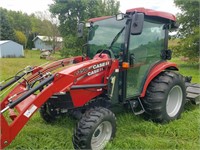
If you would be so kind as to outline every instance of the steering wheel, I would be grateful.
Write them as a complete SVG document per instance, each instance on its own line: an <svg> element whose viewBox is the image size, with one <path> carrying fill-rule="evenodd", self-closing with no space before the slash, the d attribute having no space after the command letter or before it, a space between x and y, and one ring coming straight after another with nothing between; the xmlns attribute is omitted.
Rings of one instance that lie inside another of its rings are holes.
<svg viewBox="0 0 200 150"><path fill-rule="evenodd" d="M112 58L115 58L114 53L113 54L112 50L108 49L101 49L99 50L98 50L96 54L100 53L99 54L99 56L100 58L103 53L104 53L109 55L111 59Z"/></svg>
<svg viewBox="0 0 200 150"><path fill-rule="evenodd" d="M115 58L119 58L120 57L122 52L123 52L123 48L121 46L113 45L110 47L110 50L116 52L114 54Z"/></svg>

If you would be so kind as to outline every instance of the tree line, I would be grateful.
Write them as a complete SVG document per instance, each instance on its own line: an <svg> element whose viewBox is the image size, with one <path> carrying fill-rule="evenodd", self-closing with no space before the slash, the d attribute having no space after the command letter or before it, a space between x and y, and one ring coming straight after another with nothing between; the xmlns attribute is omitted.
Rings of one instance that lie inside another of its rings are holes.
<svg viewBox="0 0 200 150"><path fill-rule="evenodd" d="M181 9L181 13L177 14L177 21L180 25L178 32L179 41L177 46L173 46L172 49L174 49L174 52L176 56L183 56L187 57L193 62L199 62L200 50L200 25L199 27L200 19L200 0L174 0L175 5Z"/></svg>
<svg viewBox="0 0 200 150"><path fill-rule="evenodd" d="M21 44L26 48L30 49L34 47L32 39L37 35L42 35L51 36L55 34L58 36L60 35L56 25L46 18L45 17L41 18L41 16L48 16L43 12L38 12L34 14L29 15L20 11L13 11L5 9L0 7L0 34L0 40L12 40L17 42ZM40 15L40 14L44 14L44 15Z"/></svg>

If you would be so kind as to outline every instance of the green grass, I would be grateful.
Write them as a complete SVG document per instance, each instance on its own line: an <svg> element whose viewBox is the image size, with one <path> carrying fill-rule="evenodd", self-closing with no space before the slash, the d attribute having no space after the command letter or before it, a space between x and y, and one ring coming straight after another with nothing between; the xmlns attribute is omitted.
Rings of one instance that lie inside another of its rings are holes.
<svg viewBox="0 0 200 150"><path fill-rule="evenodd" d="M46 59L39 59L40 53L39 51L34 51L26 50L25 53L25 57L23 58L1 58L0 61L0 81L4 80L14 75L19 71L25 67L31 65L31 66L35 66L43 64L49 61L45 60Z"/></svg>
<svg viewBox="0 0 200 150"><path fill-rule="evenodd" d="M176 58L175 58L170 61L175 62L176 62L178 66L179 70L180 73L185 76L192 76L192 82L196 83L200 83L200 62L193 63L189 63L185 61L181 61L180 59Z"/></svg>
<svg viewBox="0 0 200 150"><path fill-rule="evenodd" d="M200 149L200 119L199 121L200 111L199 106L195 106L189 103L185 106L185 110L182 115L181 119L162 125L154 123L149 121L145 121L142 117L134 115L131 111L127 111L123 109L118 109L116 113L117 121L117 131L116 136L112 142L107 145L106 149L152 149L150 150L159 149L181 149L196 150ZM73 149L72 140L73 130L77 121L67 116L63 118L58 119L55 123L51 124L45 123L41 118L38 111L33 116L13 141L6 149ZM26 58L8 58L0 59L1 80L13 75L18 71L24 67L28 65L39 65L48 61L39 59L39 52L26 51ZM179 64L180 68L180 72L184 75L188 76L193 76L193 82L197 82L200 83L199 78L199 64L189 64L182 62L178 59L172 59Z"/></svg>
<svg viewBox="0 0 200 150"><path fill-rule="evenodd" d="M23 58L0 58L0 82L16 75L16 73L28 66L37 66L44 65L44 64L52 62L54 60L61 58L59 55L59 52L57 52L54 54L52 54L52 60L40 59L40 51L37 51L25 50L25 57ZM3 97L0 97L0 101L2 98ZM0 94L1 96L1 92Z"/></svg>
<svg viewBox="0 0 200 150"><path fill-rule="evenodd" d="M200 139L199 132L199 121L198 121L200 113L198 109L194 107L192 110L184 112L182 116L182 119L171 122L168 124L163 125L152 123L154 122L145 121L140 117L133 116L131 113L124 113L117 115L118 121L117 120L118 126L118 130L117 135L113 143L109 144L108 149L200 149L199 140Z"/></svg>

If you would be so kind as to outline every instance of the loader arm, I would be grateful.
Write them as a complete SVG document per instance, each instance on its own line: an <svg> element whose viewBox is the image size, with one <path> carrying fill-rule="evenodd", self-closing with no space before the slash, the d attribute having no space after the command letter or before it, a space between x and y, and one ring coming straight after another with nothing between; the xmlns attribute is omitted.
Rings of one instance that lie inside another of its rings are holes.
<svg viewBox="0 0 200 150"><path fill-rule="evenodd" d="M1 149L9 145L28 121L31 117L41 105L45 103L53 94L58 93L63 93L70 92L74 108L82 106L86 104L92 99L103 93L106 88L109 76L118 68L118 61L112 59L104 53L103 57L99 58L97 57L91 60L83 61L81 57L77 57L72 59L66 59L63 61L56 62L47 66L40 68L28 77L15 87L1 103L1 112L0 116L1 122ZM50 71L57 71L58 67L63 67L63 64L72 64L64 69L54 73L50 73ZM41 79L41 81L32 87L27 89L27 83L34 83L37 79ZM7 115L5 112L9 110L10 113L11 123L9 123ZM86 90L86 92L82 92L86 87L93 90ZM76 64L73 64L74 62L80 62ZM79 93L77 97L77 92Z"/></svg>

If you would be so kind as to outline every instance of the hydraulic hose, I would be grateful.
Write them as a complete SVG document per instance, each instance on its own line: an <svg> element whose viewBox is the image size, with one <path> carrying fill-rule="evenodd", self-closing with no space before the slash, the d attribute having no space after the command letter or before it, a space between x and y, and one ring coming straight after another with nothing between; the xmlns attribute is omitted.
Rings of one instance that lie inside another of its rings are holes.
<svg viewBox="0 0 200 150"><path fill-rule="evenodd" d="M39 84L34 87L28 91L20 97L14 101L10 103L2 110L1 109L1 114L3 113L10 108L13 108L22 101L24 100L32 94L36 92L36 91L40 89L44 86L48 84L53 81L54 77L55 76L51 76L45 79Z"/></svg>

